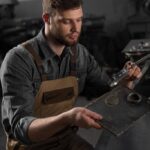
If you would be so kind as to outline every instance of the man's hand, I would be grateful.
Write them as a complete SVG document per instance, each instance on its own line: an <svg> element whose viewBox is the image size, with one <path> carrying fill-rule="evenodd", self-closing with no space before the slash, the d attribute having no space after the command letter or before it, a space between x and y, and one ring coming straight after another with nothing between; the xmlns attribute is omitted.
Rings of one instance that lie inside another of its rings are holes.
<svg viewBox="0 0 150 150"><path fill-rule="evenodd" d="M139 79L142 75L141 69L134 63L130 61L126 62L126 63L124 67L124 69L126 69L128 73L128 75L123 79L122 83L126 86L131 89L133 88L133 82L135 79Z"/></svg>
<svg viewBox="0 0 150 150"><path fill-rule="evenodd" d="M84 108L80 107L75 107L77 108L74 108L69 111L68 110L68 114L70 118L72 124L76 126L78 126L84 128L96 128L98 129L102 127L97 123L97 121L102 119L102 116L101 115L89 110L89 109Z"/></svg>
<svg viewBox="0 0 150 150"><path fill-rule="evenodd" d="M52 116L44 118L38 118L32 121L30 125L29 124L28 133L29 139L34 142L42 141L47 139L49 138L60 131L66 127L71 126L78 126L84 128L96 128L98 129L102 127L96 122L102 119L102 116L92 111L82 107L76 107L69 110L67 111L55 116Z"/></svg>

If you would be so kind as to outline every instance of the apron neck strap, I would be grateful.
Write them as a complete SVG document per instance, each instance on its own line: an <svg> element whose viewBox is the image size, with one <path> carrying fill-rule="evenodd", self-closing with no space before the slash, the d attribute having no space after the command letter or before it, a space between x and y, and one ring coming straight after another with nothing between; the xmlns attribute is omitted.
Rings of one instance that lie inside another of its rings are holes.
<svg viewBox="0 0 150 150"><path fill-rule="evenodd" d="M25 42L21 44L24 48L28 50L32 56L34 61L41 76L41 80L43 81L48 80L48 75L43 73L43 71L44 73L43 62L41 58L33 48L31 44L27 41L28 42ZM71 50L72 54L71 52L70 67L70 74L71 76L75 76L75 77L77 76L76 61L76 53L77 53L76 49L76 45L75 45L71 47Z"/></svg>
<svg viewBox="0 0 150 150"><path fill-rule="evenodd" d="M71 47L71 50L72 54L71 52L70 66L70 74L71 76L75 76L76 78L77 74L77 70L76 66L77 68L76 64L77 50L76 45L75 45Z"/></svg>
<svg viewBox="0 0 150 150"><path fill-rule="evenodd" d="M41 58L33 48L31 44L30 45L28 41L21 44L26 50L29 50L27 51L31 53L29 54L31 54L34 61L37 67L39 74L40 72L41 80L44 81L48 79L46 78L48 78L46 74L42 73L44 72L43 63L42 59Z"/></svg>

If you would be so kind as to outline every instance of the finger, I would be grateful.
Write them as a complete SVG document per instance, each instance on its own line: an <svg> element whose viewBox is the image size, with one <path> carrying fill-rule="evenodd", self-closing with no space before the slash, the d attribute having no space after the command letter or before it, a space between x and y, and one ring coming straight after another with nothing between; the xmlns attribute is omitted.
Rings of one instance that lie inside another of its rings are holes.
<svg viewBox="0 0 150 150"><path fill-rule="evenodd" d="M101 125L96 121L98 120L94 120L94 119L87 116L84 116L84 119L86 119L88 126L88 128L92 128L90 127L100 129L101 127Z"/></svg>
<svg viewBox="0 0 150 150"><path fill-rule="evenodd" d="M138 79L142 77L142 72L140 72L137 76Z"/></svg>
<svg viewBox="0 0 150 150"><path fill-rule="evenodd" d="M101 120L103 118L102 115L101 115L97 113L87 109L86 114L90 117L96 120Z"/></svg>
<svg viewBox="0 0 150 150"><path fill-rule="evenodd" d="M135 70L129 70L128 73L128 78L132 77L134 73Z"/></svg>
<svg viewBox="0 0 150 150"><path fill-rule="evenodd" d="M132 66L133 64L133 62L129 61L127 62L127 66Z"/></svg>
<svg viewBox="0 0 150 150"><path fill-rule="evenodd" d="M136 78L140 78L142 76L142 72L141 72L140 68L137 67L134 72L133 74Z"/></svg>
<svg viewBox="0 0 150 150"><path fill-rule="evenodd" d="M133 62L129 61L127 62L126 63L124 67L127 69L129 69L135 64Z"/></svg>
<svg viewBox="0 0 150 150"><path fill-rule="evenodd" d="M95 122L92 124L92 127L98 129L102 128L102 127L99 123Z"/></svg>
<svg viewBox="0 0 150 150"><path fill-rule="evenodd" d="M136 79L139 79L142 75L141 69L140 68L136 66L137 67L135 67L128 72L128 75L127 80L132 80L132 81Z"/></svg>
<svg viewBox="0 0 150 150"><path fill-rule="evenodd" d="M139 69L139 67L136 67L138 66L134 64L132 65L128 68L128 76L134 76L135 73L137 73L137 71L141 71Z"/></svg>

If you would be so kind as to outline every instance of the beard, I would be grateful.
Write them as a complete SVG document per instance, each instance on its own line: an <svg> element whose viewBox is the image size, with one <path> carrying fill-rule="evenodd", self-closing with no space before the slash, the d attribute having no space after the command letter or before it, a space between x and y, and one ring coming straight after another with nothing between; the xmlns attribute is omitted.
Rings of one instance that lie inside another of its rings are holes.
<svg viewBox="0 0 150 150"><path fill-rule="evenodd" d="M70 46L72 46L78 43L80 35L80 33L78 32L75 33L79 35L75 38L77 39L72 40L70 39L70 35L74 33L66 34L68 35L64 36L59 33L55 32L51 32L51 35L50 35L53 40L57 43L61 45Z"/></svg>

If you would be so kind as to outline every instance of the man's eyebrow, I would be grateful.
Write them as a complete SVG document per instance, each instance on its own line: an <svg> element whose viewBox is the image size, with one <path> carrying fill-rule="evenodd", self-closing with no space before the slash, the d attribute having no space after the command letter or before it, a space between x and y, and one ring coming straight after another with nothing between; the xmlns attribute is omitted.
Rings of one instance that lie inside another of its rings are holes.
<svg viewBox="0 0 150 150"><path fill-rule="evenodd" d="M58 19L63 20L72 20L76 19L74 20L79 19L83 19L83 16L76 18L72 18L62 17L61 19L61 17Z"/></svg>

